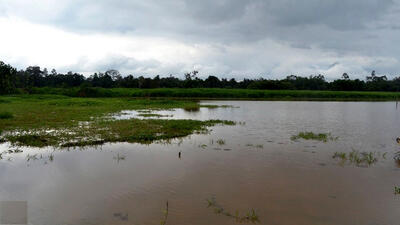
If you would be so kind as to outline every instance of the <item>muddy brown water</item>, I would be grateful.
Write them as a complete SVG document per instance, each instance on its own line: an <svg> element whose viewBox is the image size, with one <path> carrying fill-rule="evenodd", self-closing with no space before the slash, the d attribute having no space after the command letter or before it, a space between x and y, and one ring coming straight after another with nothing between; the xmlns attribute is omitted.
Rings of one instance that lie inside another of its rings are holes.
<svg viewBox="0 0 400 225"><path fill-rule="evenodd" d="M235 126L214 126L209 134L198 134L168 143L158 143L147 145L119 143L81 149L70 149L56 150L49 148L44 149L20 148L25 152L16 154L4 154L0 164L0 201L28 201L28 224L41 225L84 224L160 224L167 201L169 206L166 224L236 224L235 219L215 213L213 208L209 208L206 200L214 197L220 206L233 213L239 211L242 215L251 209L255 210L259 218L259 224L294 225L326 224L367 225L391 225L400 223L400 195L394 195L394 186L400 186L400 170L392 158L400 148L395 140L400 134L400 113L393 102L300 102L208 101L203 104L233 105L235 108L203 108L197 112L187 112L183 110L157 112L166 115L174 115L168 119L188 118L195 119L223 119L244 122ZM349 152L353 150L386 153L386 159L380 157L377 163L367 168L343 163L331 158L335 151ZM325 143L316 141L291 141L290 137L301 131L329 132L334 136L339 136L339 140ZM1 144L0 152L15 149L5 144ZM117 118L124 119L136 114L128 111ZM218 145L217 139L224 139L225 145Z"/></svg>

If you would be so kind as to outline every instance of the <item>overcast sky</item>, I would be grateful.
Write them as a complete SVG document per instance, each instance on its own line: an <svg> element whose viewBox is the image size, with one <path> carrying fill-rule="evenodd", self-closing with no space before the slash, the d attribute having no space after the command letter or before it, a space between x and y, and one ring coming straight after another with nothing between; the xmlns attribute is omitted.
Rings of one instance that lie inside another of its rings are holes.
<svg viewBox="0 0 400 225"><path fill-rule="evenodd" d="M220 0L43 0L0 0L0 60L21 69L31 65L37 65L62 72L70 71L86 73L116 69L125 74L152 76L158 74L165 76L170 74L182 76L184 72L199 70L202 77L210 75L239 79L246 77L282 78L291 74L307 76L311 74L323 74L329 79L339 78L345 71L353 78L363 78L374 70L391 78L400 75L400 0Z"/></svg>

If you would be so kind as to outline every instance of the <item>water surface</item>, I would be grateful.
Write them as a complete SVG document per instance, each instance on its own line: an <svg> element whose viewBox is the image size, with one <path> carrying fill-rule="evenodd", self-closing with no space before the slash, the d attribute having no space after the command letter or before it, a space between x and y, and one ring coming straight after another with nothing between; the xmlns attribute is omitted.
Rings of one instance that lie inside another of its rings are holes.
<svg viewBox="0 0 400 225"><path fill-rule="evenodd" d="M4 154L0 164L0 201L28 201L28 223L38 225L77 224L160 224L167 200L169 207L167 224L236 224L234 219L215 213L213 208L207 208L207 199L215 197L216 201L228 211L244 213L255 208L261 224L293 225L326 224L388 224L398 224L400 217L400 195L394 195L394 186L400 186L400 170L392 157L400 148L395 140L400 134L400 110L391 102L278 102L256 101L207 101L202 104L230 105L235 106L230 108L202 108L196 112L188 112L183 110L152 112L172 116L161 119L221 119L242 122L235 126L214 126L209 134L193 135L186 138L173 140L169 143L156 143L148 145L121 143L79 149L46 149L21 148L22 153ZM380 157L377 163L368 167L357 167L331 158L335 151L349 152L353 150L386 153L386 158ZM291 141L290 137L302 131L323 132L338 136L339 140L325 143L316 141ZM2 143L0 152L16 149ZM122 117L136 116L135 112L125 112ZM221 145L216 142L222 138L226 143Z"/></svg>

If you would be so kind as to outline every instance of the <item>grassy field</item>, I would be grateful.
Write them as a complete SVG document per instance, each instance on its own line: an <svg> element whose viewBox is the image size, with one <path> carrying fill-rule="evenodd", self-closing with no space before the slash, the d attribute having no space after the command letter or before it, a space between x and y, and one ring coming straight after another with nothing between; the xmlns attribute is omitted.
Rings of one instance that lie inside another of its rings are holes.
<svg viewBox="0 0 400 225"><path fill-rule="evenodd" d="M15 96L0 96L0 130L1 136L0 141L8 141L15 145L41 147L48 146L63 147L80 146L102 144L108 142L134 142L147 143L157 140L164 140L179 137L183 137L198 132L206 132L208 126L219 124L233 125L233 122L216 120L208 121L182 120L142 120L138 119L120 120L111 119L108 115L125 110L144 110L186 108L191 109L200 107L196 101L182 100L158 99L153 100L128 98L78 98L56 95L17 95Z"/></svg>
<svg viewBox="0 0 400 225"><path fill-rule="evenodd" d="M111 89L97 88L74 88L70 89L54 88L34 88L32 93L39 94L54 94L75 97L136 97L140 98L153 97L186 98L199 99L248 99L271 100L318 100L341 101L392 101L400 99L400 92L367 92L323 91L282 90L259 90L237 89L198 88L188 89L173 88L149 89L138 89L116 88Z"/></svg>

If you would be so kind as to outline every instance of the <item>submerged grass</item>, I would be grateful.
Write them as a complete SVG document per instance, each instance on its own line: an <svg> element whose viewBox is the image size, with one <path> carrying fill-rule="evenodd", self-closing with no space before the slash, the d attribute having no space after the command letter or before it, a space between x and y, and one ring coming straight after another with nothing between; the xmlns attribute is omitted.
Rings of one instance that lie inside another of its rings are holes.
<svg viewBox="0 0 400 225"><path fill-rule="evenodd" d="M259 218L255 210L253 209L250 210L243 215L244 214L240 214L238 210L234 213L229 212L217 203L215 198L213 196L211 199L207 199L207 202L208 204L207 208L213 208L215 213L217 214L226 216L234 219L239 223L247 223L251 222L252 223L256 223L260 222Z"/></svg>
<svg viewBox="0 0 400 225"><path fill-rule="evenodd" d="M43 147L47 146L62 147L75 147L93 145L100 145L105 143L116 142L143 143L150 143L159 140L166 140L174 138L184 137L194 133L204 133L208 132L207 127L219 124L230 124L230 122L221 120L195 121L197 120L165 120L151 119L147 120L135 119L127 120L102 120L96 121L85 127L77 127L72 129L60 130L56 132L50 133L45 130L36 130L34 135L30 134L14 134L6 135L5 139L15 145L20 146L24 146Z"/></svg>
<svg viewBox="0 0 400 225"><path fill-rule="evenodd" d="M7 110L14 115L13 119L0 120L0 131L3 131L0 140L8 141L17 146L43 147L47 146L62 147L68 147L94 145L100 145L107 142L128 142L149 143L153 141L182 137L195 133L203 133L208 131L207 127L218 124L235 125L233 121L211 120L207 121L185 120L169 120L149 119L143 120L139 119L119 120L110 119L108 115L125 110L154 110L193 107L199 107L198 102L166 99L158 99L154 100L125 98L75 98L53 95L21 95L17 96L0 96L2 100L7 101Z"/></svg>
<svg viewBox="0 0 400 225"><path fill-rule="evenodd" d="M299 139L310 140L314 140L326 142L330 141L334 141L338 139L338 137L334 137L329 133L318 133L318 134L311 132L300 132L300 133L291 137L291 140L295 141Z"/></svg>
<svg viewBox="0 0 400 225"><path fill-rule="evenodd" d="M227 142L223 139L219 139L215 142L219 145L225 145L226 143Z"/></svg>
<svg viewBox="0 0 400 225"><path fill-rule="evenodd" d="M166 205L166 207L163 211L163 216L164 216L162 220L160 221L160 225L165 225L167 221L169 213L169 204L167 200Z"/></svg>
<svg viewBox="0 0 400 225"><path fill-rule="evenodd" d="M340 159L342 163L350 162L350 163L355 165L358 166L364 166L368 167L378 162L378 158L380 154L373 152L361 152L354 150L353 149L350 153L340 152L335 152L332 158L336 159ZM383 154L382 158L386 157Z"/></svg>
<svg viewBox="0 0 400 225"><path fill-rule="evenodd" d="M147 117L145 118L150 117L155 117L159 118L164 117L171 117L168 115L164 115L152 113L140 113L136 116L143 117Z"/></svg>

